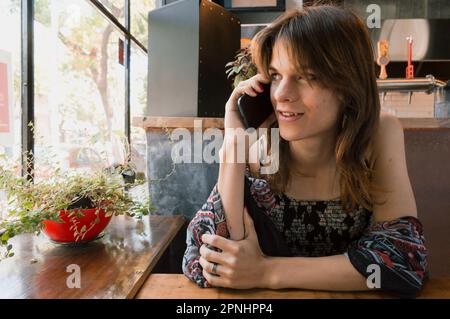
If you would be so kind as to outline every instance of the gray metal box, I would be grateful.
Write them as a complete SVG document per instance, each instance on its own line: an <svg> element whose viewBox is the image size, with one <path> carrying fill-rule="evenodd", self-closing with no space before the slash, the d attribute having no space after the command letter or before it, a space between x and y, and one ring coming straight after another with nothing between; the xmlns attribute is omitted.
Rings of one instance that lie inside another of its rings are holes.
<svg viewBox="0 0 450 319"><path fill-rule="evenodd" d="M233 60L240 47L240 21L236 16L228 12L222 7L210 1L188 0L181 0L149 12L148 93L148 115L153 116L182 116L205 117L223 117L226 102L232 91L232 82L226 78L225 69L225 64Z"/></svg>

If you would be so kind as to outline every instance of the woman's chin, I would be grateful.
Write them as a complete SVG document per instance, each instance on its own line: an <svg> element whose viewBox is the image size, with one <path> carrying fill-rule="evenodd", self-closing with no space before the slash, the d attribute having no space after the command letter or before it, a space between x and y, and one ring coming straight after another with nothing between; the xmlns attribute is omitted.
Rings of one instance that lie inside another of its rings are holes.
<svg viewBox="0 0 450 319"><path fill-rule="evenodd" d="M294 141L300 140L305 138L304 134L299 133L301 132L296 132L289 130L290 131L285 131L282 129L280 129L280 137L289 142Z"/></svg>

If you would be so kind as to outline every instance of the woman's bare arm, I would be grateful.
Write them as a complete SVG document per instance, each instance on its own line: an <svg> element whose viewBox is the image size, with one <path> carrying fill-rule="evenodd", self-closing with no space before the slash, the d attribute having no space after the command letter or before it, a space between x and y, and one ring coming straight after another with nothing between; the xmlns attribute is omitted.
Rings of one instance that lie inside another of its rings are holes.
<svg viewBox="0 0 450 319"><path fill-rule="evenodd" d="M219 154L220 158L220 165L218 183L218 188L225 214L230 238L234 240L240 240L244 238L244 218L243 214L244 202L244 182L246 166L249 158L249 149L254 142L252 139L242 138L245 134L245 130L237 106L237 101L240 96L244 94L255 96L262 91L260 83L268 83L269 80L264 78L262 75L258 74L253 77L245 81L240 82L231 95L226 105L225 118L224 122L225 130L225 135L223 144ZM272 116L264 122L262 126L266 127L276 118Z"/></svg>
<svg viewBox="0 0 450 319"><path fill-rule="evenodd" d="M360 291L369 289L365 277L360 274L353 266L349 260L345 255L334 255L336 256L318 257L268 257L265 267L268 281L266 285L270 289L291 288L298 288L316 290L345 291Z"/></svg>
<svg viewBox="0 0 450 319"><path fill-rule="evenodd" d="M374 217L376 221L390 220L404 216L412 216L417 217L417 209L413 191L408 174L405 151L404 134L403 128L401 123L395 116L384 113L380 117L380 126L375 137L374 151L375 157L375 166L374 181L376 185L382 187L387 192L374 192L373 196L376 202L373 209Z"/></svg>
<svg viewBox="0 0 450 319"><path fill-rule="evenodd" d="M238 163L230 159L230 155L237 153L239 146L235 142L225 138L224 143L220 151L220 164L218 182L218 190L221 197L222 203L226 216L228 231L232 240L241 240L244 236L243 208L244 206L244 182L246 163Z"/></svg>

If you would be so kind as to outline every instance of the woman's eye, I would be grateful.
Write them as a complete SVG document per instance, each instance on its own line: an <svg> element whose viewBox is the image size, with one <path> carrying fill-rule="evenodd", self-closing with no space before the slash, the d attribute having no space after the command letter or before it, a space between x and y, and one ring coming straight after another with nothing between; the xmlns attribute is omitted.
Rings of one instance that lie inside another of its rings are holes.
<svg viewBox="0 0 450 319"><path fill-rule="evenodd" d="M275 78L279 75L275 73L272 73L270 76L270 77L272 80L276 80L278 78Z"/></svg>
<svg viewBox="0 0 450 319"><path fill-rule="evenodd" d="M297 78L298 80L309 79L307 80L312 81L316 80L316 79L315 75L311 74L308 74L306 77L302 76L298 76Z"/></svg>

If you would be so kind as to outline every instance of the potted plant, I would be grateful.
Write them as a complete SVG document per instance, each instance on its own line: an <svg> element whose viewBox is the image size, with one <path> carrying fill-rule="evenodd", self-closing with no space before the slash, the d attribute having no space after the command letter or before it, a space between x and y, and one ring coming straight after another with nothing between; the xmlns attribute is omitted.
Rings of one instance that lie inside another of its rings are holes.
<svg viewBox="0 0 450 319"><path fill-rule="evenodd" d="M226 69L227 78L233 78L233 89L237 86L240 81L246 80L252 77L257 74L257 68L252 61L251 51L250 47L246 47L237 51L235 58L235 60L230 62L226 64L227 70Z"/></svg>
<svg viewBox="0 0 450 319"><path fill-rule="evenodd" d="M53 241L59 243L83 243L96 239L106 227L113 216L126 215L139 219L155 210L149 197L145 200L135 200L130 191L133 187L144 183L144 179L136 179L135 173L131 173L131 165L120 165L106 169L98 169L92 172L80 171L63 171L59 168L52 169L51 178L33 181L28 176L22 177L17 175L17 170L0 163L0 189L5 193L9 213L5 220L0 221L0 246L3 250L0 259L13 256L12 247L9 241L13 237L23 233L34 233L38 234L42 231ZM134 176L132 180L128 178L130 174Z"/></svg>

